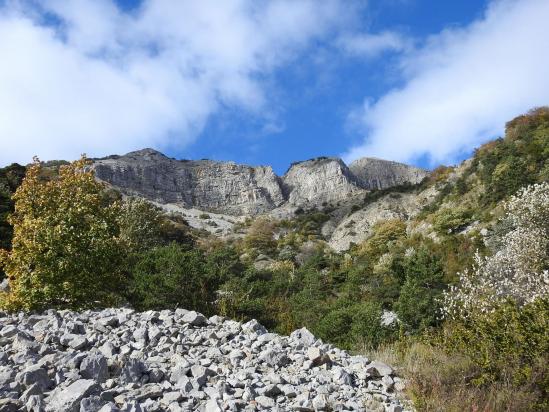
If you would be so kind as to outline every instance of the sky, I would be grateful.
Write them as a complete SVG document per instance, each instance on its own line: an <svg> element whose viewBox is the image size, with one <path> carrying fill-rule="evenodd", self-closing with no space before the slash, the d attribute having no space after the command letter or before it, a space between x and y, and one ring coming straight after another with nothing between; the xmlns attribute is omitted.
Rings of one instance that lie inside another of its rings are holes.
<svg viewBox="0 0 549 412"><path fill-rule="evenodd" d="M151 147L175 158L228 160L255 165L270 165L281 175L292 162L320 156L341 156L347 163L366 155L409 163L427 168L460 162L482 143L502 135L506 121L537 106L549 105L549 0L200 0L0 0L0 166L14 162L29 163L35 154L43 160L77 158L82 152L93 158Z"/></svg>

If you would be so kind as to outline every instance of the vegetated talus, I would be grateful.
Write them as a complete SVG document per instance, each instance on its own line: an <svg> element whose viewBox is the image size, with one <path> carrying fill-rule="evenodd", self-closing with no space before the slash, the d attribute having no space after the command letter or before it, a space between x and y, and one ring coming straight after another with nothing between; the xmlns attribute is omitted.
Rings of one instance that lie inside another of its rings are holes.
<svg viewBox="0 0 549 412"><path fill-rule="evenodd" d="M288 337L269 333L255 320L243 324L216 316L208 319L198 313L181 309L137 313L130 309L107 309L100 311L75 312L50 310L42 314L0 314L0 410L57 411L213 411L295 410L299 411L328 410L361 410L400 411L404 409L397 395L404 385L389 366L360 356L352 356L317 339L306 329L297 330Z"/></svg>

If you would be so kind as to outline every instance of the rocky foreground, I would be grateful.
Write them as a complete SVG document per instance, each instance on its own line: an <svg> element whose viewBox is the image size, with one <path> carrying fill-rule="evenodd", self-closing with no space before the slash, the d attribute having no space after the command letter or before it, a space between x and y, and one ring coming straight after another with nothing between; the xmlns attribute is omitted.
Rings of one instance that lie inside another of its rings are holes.
<svg viewBox="0 0 549 412"><path fill-rule="evenodd" d="M216 316L207 319L199 313L183 310L138 313L128 309L107 309L102 311L72 312L51 310L39 315L8 315L0 312L0 411L99 411L103 412L122 411L254 411L259 410L332 411L404 411L397 394L405 386L388 365L359 356L352 356L317 339L306 329L297 330L288 337L270 333L255 320L243 324Z"/></svg>

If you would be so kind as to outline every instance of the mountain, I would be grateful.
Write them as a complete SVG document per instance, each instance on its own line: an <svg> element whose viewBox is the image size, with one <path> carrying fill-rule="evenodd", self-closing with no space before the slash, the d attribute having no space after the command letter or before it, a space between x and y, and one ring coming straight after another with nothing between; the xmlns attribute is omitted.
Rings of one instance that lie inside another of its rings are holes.
<svg viewBox="0 0 549 412"><path fill-rule="evenodd" d="M386 188L408 183L413 184L420 182L427 175L427 171L403 164L377 159L361 158L349 167L340 159L322 157L292 164L288 171L281 178L275 174L270 166L252 166L208 160L178 160L170 158L152 149L144 149L121 156L112 156L95 160L93 165L97 178L104 181L126 194L142 196L160 204L173 204L185 208L196 208L204 211L234 216L255 215L263 214L281 207L316 207L348 200L365 194L371 189Z"/></svg>

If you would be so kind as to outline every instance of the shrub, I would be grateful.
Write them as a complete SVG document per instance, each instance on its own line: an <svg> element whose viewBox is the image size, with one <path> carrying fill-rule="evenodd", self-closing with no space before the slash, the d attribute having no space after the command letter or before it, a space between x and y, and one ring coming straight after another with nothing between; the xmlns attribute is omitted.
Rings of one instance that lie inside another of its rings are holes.
<svg viewBox="0 0 549 412"><path fill-rule="evenodd" d="M357 255L366 255L379 257L381 254L386 253L391 245L396 241L406 236L406 223L399 219L390 219L377 222L373 228L373 235L360 245L357 251Z"/></svg>
<svg viewBox="0 0 549 412"><path fill-rule="evenodd" d="M471 223L473 214L471 210L460 208L444 208L435 213L433 225L435 229L441 234L456 233L463 229L470 223Z"/></svg>
<svg viewBox="0 0 549 412"><path fill-rule="evenodd" d="M275 227L273 222L267 218L259 218L254 220L249 229L243 241L243 245L247 250L251 251L255 250L268 255L272 255L276 249L277 244L274 238L274 229Z"/></svg>
<svg viewBox="0 0 549 412"><path fill-rule="evenodd" d="M204 257L199 250L188 250L179 245L173 243L167 246L163 246L144 252L137 262L133 270L133 279L131 287L131 301L138 310L163 309L180 307L210 312L213 302L215 288L211 288L210 280L205 270Z"/></svg>
<svg viewBox="0 0 549 412"><path fill-rule="evenodd" d="M403 269L405 276L405 281L400 292L400 296L395 304L395 309L400 319L403 323L407 330L414 332L420 331L439 324L439 314L438 309L440 305L438 301L445 286L443 268L440 259L429 250L425 248L421 248L403 261Z"/></svg>
<svg viewBox="0 0 549 412"><path fill-rule="evenodd" d="M481 384L498 380L509 380L517 384L522 384L531 379L534 372L539 373L537 369L539 363L549 361L549 298L536 300L523 306L518 305L512 299L506 300L489 313L478 310L471 312L467 318L458 319L450 321L446 324L442 344L449 350L466 354L479 367L480 371L474 383ZM542 379L549 384L549 375L545 375Z"/></svg>
<svg viewBox="0 0 549 412"><path fill-rule="evenodd" d="M117 220L120 209L118 204L103 204L101 192L104 187L94 179L93 171L86 170L87 160L83 157L78 161L60 167L58 178L44 182L40 177L42 167L38 159L28 168L26 177L14 195L15 211L9 220L14 227L13 247L10 252L2 251L0 261L9 279L10 291L0 297L4 308L15 310L37 310L47 308L78 308L112 304L115 299L115 291L123 287L122 269L123 265L123 248L119 239Z"/></svg>
<svg viewBox="0 0 549 412"><path fill-rule="evenodd" d="M500 249L492 256L485 258L477 256L474 270L461 272L459 283L444 295L444 312L446 317L457 319L465 318L478 309L485 312L493 311L500 303L510 298L519 304L531 302L538 298L549 296L549 182L525 188L505 204L507 212L506 219L514 225L514 229L502 236Z"/></svg>
<svg viewBox="0 0 549 412"><path fill-rule="evenodd" d="M166 223L160 209L144 199L140 198L131 198L123 202L118 220L120 227L120 238L132 251L139 252L150 249L162 243L162 228Z"/></svg>

